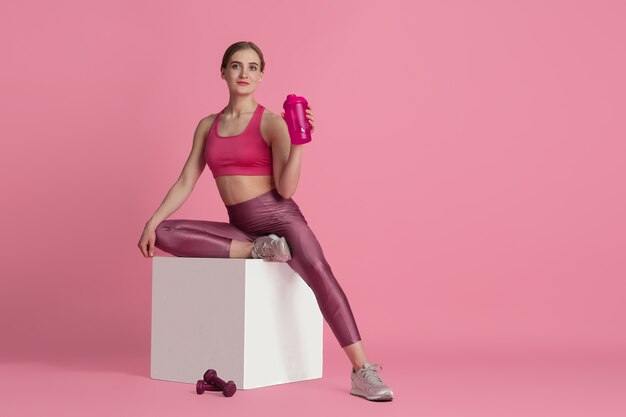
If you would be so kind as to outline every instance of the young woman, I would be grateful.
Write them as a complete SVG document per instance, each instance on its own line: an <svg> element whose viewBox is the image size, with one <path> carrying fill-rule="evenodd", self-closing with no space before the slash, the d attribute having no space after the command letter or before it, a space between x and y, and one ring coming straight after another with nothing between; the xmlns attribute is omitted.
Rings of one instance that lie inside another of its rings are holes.
<svg viewBox="0 0 626 417"><path fill-rule="evenodd" d="M384 401L393 399L393 391L380 379L376 368L382 366L368 362L362 345L361 338L348 301L323 254L322 248L296 203L291 197L294 193L299 179L303 145L292 144L283 113L279 116L271 112L255 101L253 93L262 80L265 63L260 49L253 42L237 42L225 51L221 66L221 76L226 82L230 95L229 103L217 114L212 114L200 120L195 131L192 149L179 178L169 191L160 206L146 224L138 245L144 256L153 257L155 247L176 256L201 257L261 258L268 261L285 262L300 275L313 291L323 316L352 363L352 385L351 394L361 396L369 400ZM229 223L199 220L174 219L166 220L188 198L206 165L210 168L229 216ZM306 111L309 122L313 128L310 105Z"/></svg>

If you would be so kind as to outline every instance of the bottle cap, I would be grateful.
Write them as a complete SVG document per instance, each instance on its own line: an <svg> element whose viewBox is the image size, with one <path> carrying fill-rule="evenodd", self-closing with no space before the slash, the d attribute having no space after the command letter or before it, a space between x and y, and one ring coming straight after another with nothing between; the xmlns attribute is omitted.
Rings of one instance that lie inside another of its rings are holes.
<svg viewBox="0 0 626 417"><path fill-rule="evenodd" d="M282 107L286 107L288 105L292 105L298 103L304 103L306 107L308 104L307 100L304 97L298 96L295 94L288 94L285 101Z"/></svg>

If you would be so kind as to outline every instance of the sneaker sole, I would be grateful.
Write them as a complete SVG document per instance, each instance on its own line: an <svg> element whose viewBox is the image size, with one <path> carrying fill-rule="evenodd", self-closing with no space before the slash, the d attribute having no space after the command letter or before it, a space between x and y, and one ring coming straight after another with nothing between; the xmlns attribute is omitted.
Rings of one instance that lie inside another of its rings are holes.
<svg viewBox="0 0 626 417"><path fill-rule="evenodd" d="M364 392L355 388L352 388L350 392L351 395L359 396L371 401L391 401L393 400L393 396L386 395L386 394L375 396L369 396Z"/></svg>

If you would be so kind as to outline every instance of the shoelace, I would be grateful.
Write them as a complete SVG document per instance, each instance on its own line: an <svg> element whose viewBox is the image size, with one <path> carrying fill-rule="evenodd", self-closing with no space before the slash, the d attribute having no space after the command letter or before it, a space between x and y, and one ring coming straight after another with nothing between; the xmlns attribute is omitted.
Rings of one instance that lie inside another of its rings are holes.
<svg viewBox="0 0 626 417"><path fill-rule="evenodd" d="M261 256L262 258L270 260L274 259L274 258L271 254L272 249L271 244L267 243L268 242L263 242L261 246L256 250L257 254Z"/></svg>
<svg viewBox="0 0 626 417"><path fill-rule="evenodd" d="M379 368L379 370L383 370L382 365L376 364L372 364L367 368L365 368L358 371L364 375L364 379L371 383L377 384L381 384L383 383L380 377L377 373L376 368Z"/></svg>

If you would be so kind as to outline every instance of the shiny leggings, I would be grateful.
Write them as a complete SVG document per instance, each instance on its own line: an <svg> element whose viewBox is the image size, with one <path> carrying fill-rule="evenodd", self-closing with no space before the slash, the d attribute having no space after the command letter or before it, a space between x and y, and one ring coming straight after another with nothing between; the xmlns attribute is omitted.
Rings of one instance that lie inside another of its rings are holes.
<svg viewBox="0 0 626 417"><path fill-rule="evenodd" d="M230 245L233 239L251 242L260 236L272 233L285 238L290 248L292 259L286 263L298 273L312 290L315 296L322 315L330 327L342 348L361 340L360 334L347 298L344 292L336 279L317 239L294 200L283 198L275 188L252 199L232 205L226 205L230 223L211 221L178 219L164 220L156 229L156 247L175 256L226 258L230 258Z"/></svg>

